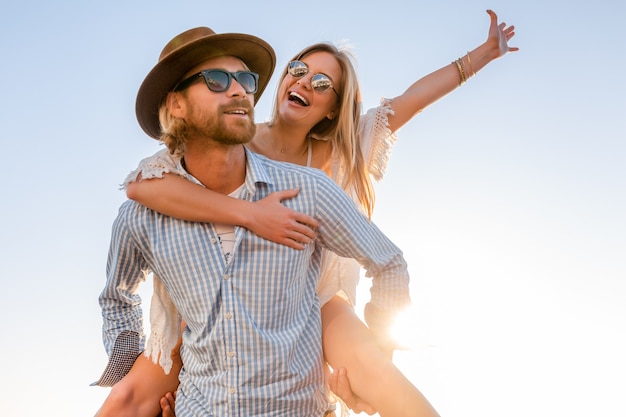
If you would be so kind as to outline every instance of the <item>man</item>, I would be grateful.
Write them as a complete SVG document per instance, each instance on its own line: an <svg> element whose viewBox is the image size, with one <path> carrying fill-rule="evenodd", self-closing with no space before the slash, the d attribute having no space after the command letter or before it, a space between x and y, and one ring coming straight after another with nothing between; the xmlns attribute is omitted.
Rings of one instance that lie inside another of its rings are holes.
<svg viewBox="0 0 626 417"><path fill-rule="evenodd" d="M390 313L409 304L407 268L400 250L361 214L350 198L324 172L273 161L250 152L244 146L254 135L253 105L265 88L276 62L272 48L259 38L241 34L216 34L208 28L195 28L176 37L164 49L158 62L143 82L137 97L137 114L140 125L150 136L162 139L171 151L182 155L179 169L188 179L224 195L256 201L277 190L300 189L298 196L285 202L288 207L314 217L319 223L318 238L300 251L267 241L243 229L214 224L188 222L164 216L132 201L124 202L114 223L107 269L107 283L100 297L104 320L103 338L111 360L99 385L113 385L132 365L144 346L137 289L148 271L157 274L186 325L180 350L183 364L176 402L176 416L322 416L327 409L321 338L320 305L316 290L323 248L359 260L373 278L371 310Z"/></svg>

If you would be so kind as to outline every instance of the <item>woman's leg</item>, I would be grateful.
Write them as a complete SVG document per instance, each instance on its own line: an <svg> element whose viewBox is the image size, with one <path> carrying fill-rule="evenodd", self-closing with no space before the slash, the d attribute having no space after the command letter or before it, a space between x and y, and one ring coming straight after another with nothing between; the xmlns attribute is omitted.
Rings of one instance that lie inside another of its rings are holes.
<svg viewBox="0 0 626 417"><path fill-rule="evenodd" d="M367 327L358 317L351 306L340 297L336 296L322 307L322 324L324 353L327 361L334 369L346 368L352 391L361 399L375 408L381 417L435 417L439 415L417 388L406 378L383 352Z"/></svg>
<svg viewBox="0 0 626 417"><path fill-rule="evenodd" d="M112 387L110 394L105 400L100 410L96 413L96 417L155 417L161 415L160 399L168 392L174 392L179 384L178 376L182 365L178 351L179 345L172 353L173 365L170 373L166 375L163 369L159 364L155 364L143 354L139 356L128 374Z"/></svg>

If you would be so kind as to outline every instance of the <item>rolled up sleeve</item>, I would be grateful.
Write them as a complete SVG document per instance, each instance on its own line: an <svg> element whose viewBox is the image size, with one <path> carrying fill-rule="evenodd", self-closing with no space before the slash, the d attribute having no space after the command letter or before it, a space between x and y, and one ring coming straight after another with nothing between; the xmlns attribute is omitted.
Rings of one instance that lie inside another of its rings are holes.
<svg viewBox="0 0 626 417"><path fill-rule="evenodd" d="M113 225L112 235L107 264L107 278L105 286L99 298L103 321L102 334L104 346L109 356L109 363L101 378L93 385L111 386L126 374L136 359L139 353L143 351L145 342L145 335L143 329L143 315L141 307L141 298L138 294L139 285L144 282L149 272L146 262L142 255L130 222L133 203L124 203Z"/></svg>

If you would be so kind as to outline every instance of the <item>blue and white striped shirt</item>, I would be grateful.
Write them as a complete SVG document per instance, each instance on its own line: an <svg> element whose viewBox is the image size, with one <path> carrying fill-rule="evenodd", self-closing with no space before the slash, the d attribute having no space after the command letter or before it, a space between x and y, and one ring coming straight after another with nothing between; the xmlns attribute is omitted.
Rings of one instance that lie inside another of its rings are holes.
<svg viewBox="0 0 626 417"><path fill-rule="evenodd" d="M320 417L327 408L323 370L320 305L316 289L323 247L343 256L357 259L373 279L371 302L381 310L392 312L409 304L407 267L400 250L361 214L352 200L323 171L274 161L247 151L246 178L241 197L250 201L260 200L275 191L298 188L298 197L282 202L288 207L315 217L319 222L318 238L303 250L296 250L263 239L243 228L235 227L235 240L231 262L226 264L213 224L183 221L162 215L132 201L123 204L114 223L107 267L107 283L100 297L104 323L103 336L106 349L110 356L116 340L122 331L138 332L138 351L142 351L144 341L138 287L148 272L157 273L186 324L181 351L184 366L177 398L176 413L178 417L197 416L264 416L291 415Z"/></svg>

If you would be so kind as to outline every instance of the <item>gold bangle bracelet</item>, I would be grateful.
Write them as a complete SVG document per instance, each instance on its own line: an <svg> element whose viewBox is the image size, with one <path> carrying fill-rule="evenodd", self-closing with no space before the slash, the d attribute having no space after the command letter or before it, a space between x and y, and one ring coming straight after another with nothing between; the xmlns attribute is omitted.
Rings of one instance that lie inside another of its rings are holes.
<svg viewBox="0 0 626 417"><path fill-rule="evenodd" d="M462 79L461 70L457 61L453 61L452 64L456 65L460 80L459 81L459 86L462 85Z"/></svg>
<svg viewBox="0 0 626 417"><path fill-rule="evenodd" d="M470 54L468 50L467 52L467 58L468 62L471 72L471 76L475 76L476 74L476 73L473 68L470 57Z"/></svg>
<svg viewBox="0 0 626 417"><path fill-rule="evenodd" d="M459 72L460 78L459 86L466 82L466 78L465 73L463 68L461 59L460 58L456 60L452 63L456 64L457 68Z"/></svg>

